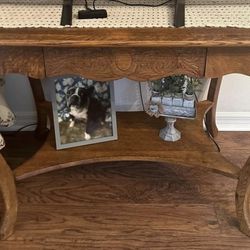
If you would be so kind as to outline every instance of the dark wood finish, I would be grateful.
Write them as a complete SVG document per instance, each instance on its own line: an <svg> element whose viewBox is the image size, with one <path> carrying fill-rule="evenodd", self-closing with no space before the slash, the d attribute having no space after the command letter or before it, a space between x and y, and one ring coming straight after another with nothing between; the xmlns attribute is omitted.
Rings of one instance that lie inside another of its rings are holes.
<svg viewBox="0 0 250 250"><path fill-rule="evenodd" d="M216 110L219 93L220 88L222 80L222 78L212 78L210 84L207 100L212 101L214 104L212 108L210 109L206 115L206 127L209 133L214 137L216 137L218 133L218 129L216 123Z"/></svg>
<svg viewBox="0 0 250 250"><path fill-rule="evenodd" d="M0 193L2 196L4 202L3 209L3 213L1 214L0 229L0 239L5 239L10 236L13 232L17 216L17 203L16 188L14 179L13 174L9 167L5 161L2 155L0 153Z"/></svg>
<svg viewBox="0 0 250 250"><path fill-rule="evenodd" d="M214 78L217 77L231 73L240 73L248 75L250 75L250 47L243 47L239 48L208 48L207 60L206 71L205 76Z"/></svg>
<svg viewBox="0 0 250 250"><path fill-rule="evenodd" d="M236 192L236 209L237 215L239 219L240 225L240 230L247 235L250 236L250 157L244 166L241 170L237 187Z"/></svg>
<svg viewBox="0 0 250 250"><path fill-rule="evenodd" d="M206 58L206 50L199 48L164 48L132 48L128 49L124 48L69 48L46 48L45 50L46 72L47 76L55 76L65 74L75 74L82 75L90 79L103 80L112 80L126 77L130 79L144 81L142 80L158 79L167 75L171 75L184 73L188 75L200 77L204 75L205 62Z"/></svg>
<svg viewBox="0 0 250 250"><path fill-rule="evenodd" d="M52 172L21 181L17 183L19 202L18 219L15 232L8 240L0 242L0 249L20 250L61 249L73 250L92 249L162 249L209 250L213 249L222 250L249 250L250 239L239 231L234 204L234 198L237 181L211 172L200 171L196 168L181 168L171 164L139 162L117 162L113 163L91 164ZM222 154L230 161L242 166L250 153L250 132L220 132L217 139L221 147ZM39 143L29 131L15 137L5 136L8 147L4 150L8 161L13 164L28 157L35 149L32 145ZM28 143L25 152L19 152L24 140Z"/></svg>

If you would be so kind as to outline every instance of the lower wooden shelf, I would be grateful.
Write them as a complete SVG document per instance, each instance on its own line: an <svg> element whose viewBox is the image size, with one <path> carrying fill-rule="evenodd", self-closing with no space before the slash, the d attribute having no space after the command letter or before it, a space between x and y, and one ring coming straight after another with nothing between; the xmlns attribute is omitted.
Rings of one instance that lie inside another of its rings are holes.
<svg viewBox="0 0 250 250"><path fill-rule="evenodd" d="M206 112L211 106L211 102L206 101L198 104L197 117L195 120L178 120L176 126L182 133L182 137L180 141L174 142L165 142L158 136L160 128L165 127L164 119L151 117L142 112L117 113L118 140L78 147L60 150L55 149L54 133L52 131L44 144L34 156L16 169L15 168L14 174L17 180L22 179L57 169L97 162L122 161L144 161L165 162L182 166L199 167L202 169L208 169L234 178L238 178L240 169L229 162L218 152L216 147L209 137L203 129L203 119Z"/></svg>

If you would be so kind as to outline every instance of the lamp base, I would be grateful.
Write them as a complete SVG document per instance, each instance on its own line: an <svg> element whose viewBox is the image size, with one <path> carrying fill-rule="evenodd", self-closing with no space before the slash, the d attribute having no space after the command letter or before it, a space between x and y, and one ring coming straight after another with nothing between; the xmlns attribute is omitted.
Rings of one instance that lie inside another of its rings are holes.
<svg viewBox="0 0 250 250"><path fill-rule="evenodd" d="M78 19L86 19L103 18L107 18L107 11L105 9L101 9L93 10L88 9L86 10L82 10L78 12Z"/></svg>

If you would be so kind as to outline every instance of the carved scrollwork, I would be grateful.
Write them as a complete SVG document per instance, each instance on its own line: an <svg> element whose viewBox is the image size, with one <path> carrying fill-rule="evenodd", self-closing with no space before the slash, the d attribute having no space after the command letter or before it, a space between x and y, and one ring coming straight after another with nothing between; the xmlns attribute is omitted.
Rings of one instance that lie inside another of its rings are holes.
<svg viewBox="0 0 250 250"><path fill-rule="evenodd" d="M169 75L180 74L186 74L192 76L201 77L205 76L210 77L217 77L229 73L237 73L250 74L250 48L209 48L207 53L205 48L107 48L59 48L19 47L0 47L0 74L11 73L19 73L27 75L34 78L43 78L46 76L56 76L68 74L74 74L97 80L110 80L119 79L125 77L135 80L140 80L140 81L156 79Z"/></svg>
<svg viewBox="0 0 250 250"><path fill-rule="evenodd" d="M117 50L112 50L112 66L118 74L125 74L128 72L134 72L136 65L134 62L132 54L131 54L129 49L123 49L119 51Z"/></svg>
<svg viewBox="0 0 250 250"><path fill-rule="evenodd" d="M103 80L110 80L119 79L125 77L135 80L140 80L140 81L156 79L169 75L178 74L186 74L196 76L203 76L205 64L205 49L198 49L188 48L184 49L178 48L43 48L30 48L22 47L20 48L0 48L0 74L9 73L18 73L25 74L34 78L42 78L46 76L56 76L68 74L72 74L81 75L90 79Z"/></svg>
<svg viewBox="0 0 250 250"><path fill-rule="evenodd" d="M138 80L142 81L152 79L157 79L167 75L178 74L185 74L197 76L203 76L205 64L205 49L194 49L188 48L184 50L183 49L163 48L103 48L99 49L93 48L49 48L45 50L46 71L48 76L54 76L67 73L81 75L91 79L102 80L112 80L126 77L134 80ZM181 64L178 61L183 60Z"/></svg>

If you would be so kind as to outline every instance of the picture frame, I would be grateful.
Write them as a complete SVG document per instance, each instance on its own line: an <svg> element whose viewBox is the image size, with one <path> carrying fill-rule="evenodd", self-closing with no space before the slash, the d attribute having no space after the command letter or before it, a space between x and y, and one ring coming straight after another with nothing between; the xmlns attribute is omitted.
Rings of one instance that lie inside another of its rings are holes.
<svg viewBox="0 0 250 250"><path fill-rule="evenodd" d="M114 107L114 89L113 82L106 82L96 81L74 76L75 77L64 77L55 79L53 86L52 95L52 102L56 149L62 149L86 145L105 142L113 140L117 140L117 134L116 113Z"/></svg>

